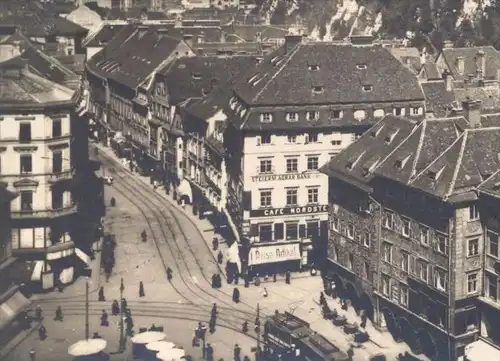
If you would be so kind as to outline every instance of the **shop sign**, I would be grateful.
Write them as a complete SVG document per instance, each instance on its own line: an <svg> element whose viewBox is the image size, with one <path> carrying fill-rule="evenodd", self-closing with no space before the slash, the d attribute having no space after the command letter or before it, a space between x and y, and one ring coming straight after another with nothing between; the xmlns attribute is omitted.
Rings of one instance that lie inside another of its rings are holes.
<svg viewBox="0 0 500 361"><path fill-rule="evenodd" d="M251 248L249 254L249 265L256 265L268 263L279 262L294 260L301 260L300 247L300 243L294 243L292 244L286 244L267 246L259 246Z"/></svg>
<svg viewBox="0 0 500 361"><path fill-rule="evenodd" d="M328 205L316 205L312 206L292 207L288 207L273 209L273 208L253 210L250 211L250 217L262 217L275 216L296 215L311 214L328 212Z"/></svg>
<svg viewBox="0 0 500 361"><path fill-rule="evenodd" d="M311 179L311 174L309 173L294 173L290 174L286 173L288 174L276 174L264 175L252 176L251 178L253 182L258 182L277 181L296 180L300 180Z"/></svg>

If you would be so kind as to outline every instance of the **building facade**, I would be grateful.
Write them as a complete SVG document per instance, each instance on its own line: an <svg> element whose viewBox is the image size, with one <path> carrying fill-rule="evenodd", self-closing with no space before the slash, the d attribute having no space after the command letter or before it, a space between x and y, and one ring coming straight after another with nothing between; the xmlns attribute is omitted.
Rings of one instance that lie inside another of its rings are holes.
<svg viewBox="0 0 500 361"><path fill-rule="evenodd" d="M423 96L415 76L385 49L372 43L367 37L353 38L351 43L306 43L302 36L287 36L284 47L264 58L253 72L237 82L225 109L229 121L225 136L228 158L228 208L235 225L248 247L248 265L254 273L281 271L309 267L316 262L315 249L318 255L324 248L328 231L328 181L318 169L365 132L376 120L389 112L408 113L415 118L422 118L424 106ZM401 92L394 73L405 79L407 92ZM352 82L341 74L358 74L363 80L359 83ZM384 57L384 68L371 59ZM339 79L344 79L336 90L330 90L331 84L338 83ZM377 82L387 82L383 87L375 87ZM389 63L392 70L389 74L382 75L388 68ZM343 68L350 62L352 69Z"/></svg>

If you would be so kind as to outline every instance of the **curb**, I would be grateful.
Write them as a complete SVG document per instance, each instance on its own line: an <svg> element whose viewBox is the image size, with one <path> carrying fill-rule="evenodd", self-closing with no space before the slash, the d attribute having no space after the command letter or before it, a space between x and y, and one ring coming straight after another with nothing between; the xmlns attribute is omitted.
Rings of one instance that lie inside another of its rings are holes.
<svg viewBox="0 0 500 361"><path fill-rule="evenodd" d="M37 321L33 327L32 327L28 330L21 332L17 335L0 350L0 360L4 359L11 353L27 338L34 332L37 330L42 323L41 321ZM30 350L26 350L27 354Z"/></svg>

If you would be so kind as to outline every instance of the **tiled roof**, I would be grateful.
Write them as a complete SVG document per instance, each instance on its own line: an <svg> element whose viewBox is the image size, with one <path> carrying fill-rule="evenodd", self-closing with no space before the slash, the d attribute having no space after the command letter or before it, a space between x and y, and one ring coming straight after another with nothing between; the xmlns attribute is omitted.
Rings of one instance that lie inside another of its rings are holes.
<svg viewBox="0 0 500 361"><path fill-rule="evenodd" d="M478 187L479 192L485 193L486 194L491 195L497 198L500 198L500 170L496 172L489 178Z"/></svg>
<svg viewBox="0 0 500 361"><path fill-rule="evenodd" d="M260 44L254 42L252 43L245 42L243 43L202 43L194 44L193 48L198 55L207 55L230 54L256 54L260 53L261 48Z"/></svg>
<svg viewBox="0 0 500 361"><path fill-rule="evenodd" d="M87 47L102 47L108 44L113 38L126 24L103 24L98 31L88 37L85 41L84 46Z"/></svg>
<svg viewBox="0 0 500 361"><path fill-rule="evenodd" d="M142 29L138 27L131 27L125 26L104 49L91 59L88 63L89 68L100 76L105 77L130 88L135 89L143 81L159 66L169 57L182 40L161 34L152 29Z"/></svg>
<svg viewBox="0 0 500 361"><path fill-rule="evenodd" d="M389 47L388 49L394 57L395 57L403 64L407 66L410 65L409 67L413 72L418 73L422 67L420 54L418 49L413 47Z"/></svg>
<svg viewBox="0 0 500 361"><path fill-rule="evenodd" d="M180 58L170 65L168 65L159 73L164 75L167 86L170 92L169 97L171 103L176 104L186 99L190 98L203 97L211 92L231 78L236 76L249 67L253 66L256 62L255 58L251 56L235 56L233 57L192 57Z"/></svg>
<svg viewBox="0 0 500 361"><path fill-rule="evenodd" d="M193 115L200 119L207 119L223 109L225 105L229 101L230 97L230 93L224 88L225 84L209 94L203 98L198 100L189 106L186 110L189 114Z"/></svg>
<svg viewBox="0 0 500 361"><path fill-rule="evenodd" d="M439 71L435 62L433 62L427 61L423 66L421 70L425 76L426 81L427 80L440 80L443 78Z"/></svg>
<svg viewBox="0 0 500 361"><path fill-rule="evenodd" d="M463 101L464 101L468 98L475 100L479 100L482 102L481 106L483 112L495 112L500 111L500 89L498 84L493 85L475 86L470 86L466 88L457 88L453 90L459 105Z"/></svg>
<svg viewBox="0 0 500 361"><path fill-rule="evenodd" d="M256 41L259 34L263 42L273 39L284 39L287 34L289 33L288 29L281 28L276 26L268 25L247 25L235 24L233 25L229 25L223 28L228 34L232 34L237 36L245 41L251 42Z"/></svg>
<svg viewBox="0 0 500 361"><path fill-rule="evenodd" d="M444 58L449 67L454 79L461 80L468 77L469 74L476 74L476 57L479 50L484 52L486 68L484 79L497 79L497 71L500 67L500 53L491 46L485 46L483 47L457 48L445 48L441 51ZM457 57L464 57L464 76L460 75L457 68Z"/></svg>
<svg viewBox="0 0 500 361"><path fill-rule="evenodd" d="M435 117L443 117L448 115L453 103L456 99L453 91L447 91L445 81L434 81L430 82L424 82L421 84L425 97L426 110L433 113Z"/></svg>
<svg viewBox="0 0 500 361"><path fill-rule="evenodd" d="M391 54L387 49L380 46L359 47L346 44L328 43L302 43L285 53L285 46L276 51L271 58L260 63L251 79L243 78L235 85L235 91L248 105L324 104L333 103L361 103L418 100L423 100L424 96L415 75L395 58Z"/></svg>

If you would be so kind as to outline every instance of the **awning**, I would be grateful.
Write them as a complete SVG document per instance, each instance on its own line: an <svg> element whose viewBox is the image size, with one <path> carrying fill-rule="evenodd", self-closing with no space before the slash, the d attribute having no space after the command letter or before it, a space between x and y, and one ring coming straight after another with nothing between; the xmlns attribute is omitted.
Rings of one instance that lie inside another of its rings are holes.
<svg viewBox="0 0 500 361"><path fill-rule="evenodd" d="M465 361L475 361L496 360L500 360L500 350L494 347L488 343L482 340L478 340L466 346L465 351Z"/></svg>
<svg viewBox="0 0 500 361"><path fill-rule="evenodd" d="M193 199L192 192L192 190L190 182L186 179L182 179L179 185L177 190L180 196L186 196L191 200Z"/></svg>
<svg viewBox="0 0 500 361"><path fill-rule="evenodd" d="M30 301L19 291L17 290L12 294L13 295L0 305L0 330L2 330L10 324L15 318L20 313L26 310L30 305Z"/></svg>
<svg viewBox="0 0 500 361"><path fill-rule="evenodd" d="M78 248L75 248L75 252L76 256L88 266L91 262L91 258L83 251Z"/></svg>
<svg viewBox="0 0 500 361"><path fill-rule="evenodd" d="M41 279L41 274L43 270L44 265L44 261L36 261L34 264L33 271L31 276L31 280L34 281L40 281Z"/></svg>

